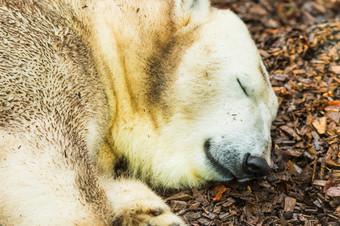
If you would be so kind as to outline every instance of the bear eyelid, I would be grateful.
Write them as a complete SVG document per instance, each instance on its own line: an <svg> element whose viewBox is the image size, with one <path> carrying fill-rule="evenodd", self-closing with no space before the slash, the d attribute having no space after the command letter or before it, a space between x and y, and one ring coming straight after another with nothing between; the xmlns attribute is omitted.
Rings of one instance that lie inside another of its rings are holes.
<svg viewBox="0 0 340 226"><path fill-rule="evenodd" d="M240 86L245 94L245 95L249 97L249 95L246 89L238 78L237 77L237 81Z"/></svg>

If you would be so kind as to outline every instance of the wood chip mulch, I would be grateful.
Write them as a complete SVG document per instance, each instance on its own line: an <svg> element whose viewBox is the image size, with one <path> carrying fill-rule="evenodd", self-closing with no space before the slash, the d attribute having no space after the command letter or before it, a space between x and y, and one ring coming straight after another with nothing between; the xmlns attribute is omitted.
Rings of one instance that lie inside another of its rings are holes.
<svg viewBox="0 0 340 226"><path fill-rule="evenodd" d="M236 182L220 183L211 183L203 187L167 194L165 197L172 210L180 216L190 225L340 225L340 118L340 1L336 0L295 1L287 0L266 0L250 1L212 0L212 4L216 7L230 9L234 11L245 21L257 44L264 61L271 75L271 80L280 104L278 115L272 127L273 146L272 157L274 164L271 174L263 179L252 181L247 184L240 184Z"/></svg>

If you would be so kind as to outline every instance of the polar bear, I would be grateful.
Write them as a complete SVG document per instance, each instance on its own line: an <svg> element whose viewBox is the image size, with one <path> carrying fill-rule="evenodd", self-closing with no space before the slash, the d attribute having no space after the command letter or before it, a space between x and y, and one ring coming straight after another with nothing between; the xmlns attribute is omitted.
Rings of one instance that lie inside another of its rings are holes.
<svg viewBox="0 0 340 226"><path fill-rule="evenodd" d="M130 176L144 180L154 187L177 188L197 186L211 180L224 181L235 179L242 181L267 175L270 163L270 125L277 112L277 101L269 82L269 77L254 43L245 26L237 16L230 11L211 8L209 0L0 0L0 221L2 225L183 225L183 221L169 211L164 202L143 184L135 179L113 179L115 163L122 158L126 159Z"/></svg>

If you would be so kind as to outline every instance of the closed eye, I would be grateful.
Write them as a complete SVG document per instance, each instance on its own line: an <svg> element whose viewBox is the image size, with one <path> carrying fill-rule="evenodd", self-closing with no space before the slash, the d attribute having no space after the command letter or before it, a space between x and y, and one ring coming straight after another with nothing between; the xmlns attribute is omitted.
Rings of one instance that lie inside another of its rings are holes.
<svg viewBox="0 0 340 226"><path fill-rule="evenodd" d="M246 89L242 84L238 78L237 77L237 81L240 86L247 97L248 95L249 97L249 95Z"/></svg>

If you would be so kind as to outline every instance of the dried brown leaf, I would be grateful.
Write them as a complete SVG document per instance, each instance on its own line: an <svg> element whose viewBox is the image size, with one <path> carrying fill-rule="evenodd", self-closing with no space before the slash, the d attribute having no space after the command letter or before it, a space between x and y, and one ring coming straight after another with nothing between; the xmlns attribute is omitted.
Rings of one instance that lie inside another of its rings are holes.
<svg viewBox="0 0 340 226"><path fill-rule="evenodd" d="M334 215L338 216L339 218L340 216L340 204L336 209L334 213Z"/></svg>
<svg viewBox="0 0 340 226"><path fill-rule="evenodd" d="M324 180L315 180L313 183L313 185L325 187L326 186L326 182L328 181Z"/></svg>
<svg viewBox="0 0 340 226"><path fill-rule="evenodd" d="M223 194L227 189L224 185L217 185L213 190L215 193L216 194L215 197L211 198L215 201L216 201L220 200Z"/></svg>
<svg viewBox="0 0 340 226"><path fill-rule="evenodd" d="M340 66L336 65L332 65L331 67L330 65L330 69L336 74L340 74Z"/></svg>
<svg viewBox="0 0 340 226"><path fill-rule="evenodd" d="M325 108L323 108L327 111L332 111L339 112L340 110L340 101L338 100L334 101L332 101L328 102Z"/></svg>
<svg viewBox="0 0 340 226"><path fill-rule="evenodd" d="M185 201L193 198L194 197L190 195L185 193L186 192L182 192L178 193L165 199L166 201L171 200L176 200Z"/></svg>
<svg viewBox="0 0 340 226"><path fill-rule="evenodd" d="M289 196L285 197L285 201L284 210L286 212L293 212L296 204L296 199L291 197L287 197Z"/></svg>
<svg viewBox="0 0 340 226"><path fill-rule="evenodd" d="M340 197L340 186L333 186L335 187L331 187L327 189L326 193L328 196L335 197Z"/></svg>
<svg viewBox="0 0 340 226"><path fill-rule="evenodd" d="M327 118L325 117L320 117L322 118L318 118L312 121L312 124L319 134L325 134L327 127Z"/></svg>

